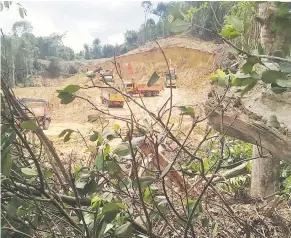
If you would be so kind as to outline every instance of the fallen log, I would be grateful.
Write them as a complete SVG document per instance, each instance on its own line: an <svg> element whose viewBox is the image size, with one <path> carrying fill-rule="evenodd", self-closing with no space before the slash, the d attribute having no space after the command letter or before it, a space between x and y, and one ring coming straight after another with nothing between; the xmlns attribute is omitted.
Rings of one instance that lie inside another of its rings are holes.
<svg viewBox="0 0 291 238"><path fill-rule="evenodd" d="M210 93L207 101L205 105L205 112L208 116L208 120L211 126L216 130L227 135L261 147L265 149L272 154L274 158L280 159L290 164L291 162L291 143L290 134L291 122L290 118L291 114L291 97L287 97L285 101L281 101L272 99L273 105L270 101L267 108L266 104L268 97L264 96L257 98L253 96L249 96L240 100L239 96L235 96L234 91L227 94L224 102L220 107L214 96ZM275 115L282 126L279 128L272 127L266 124L270 115ZM217 87L215 90L219 95L222 95L222 89ZM253 103L249 102L253 99ZM221 130L223 127L223 133ZM271 93L271 96L274 97Z"/></svg>

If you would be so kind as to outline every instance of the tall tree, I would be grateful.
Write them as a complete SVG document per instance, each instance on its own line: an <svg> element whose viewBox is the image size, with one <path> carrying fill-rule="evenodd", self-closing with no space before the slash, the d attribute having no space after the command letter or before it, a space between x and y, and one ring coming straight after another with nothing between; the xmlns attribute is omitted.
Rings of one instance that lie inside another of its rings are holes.
<svg viewBox="0 0 291 238"><path fill-rule="evenodd" d="M88 60L91 59L91 52L90 48L88 44L84 44L83 48L84 46L84 59Z"/></svg>
<svg viewBox="0 0 291 238"><path fill-rule="evenodd" d="M33 29L33 28L30 22L26 21L18 21L14 23L12 29L13 35L16 36L20 37L23 35L21 34L27 33L31 33Z"/></svg>
<svg viewBox="0 0 291 238"><path fill-rule="evenodd" d="M97 59L102 58L102 49L101 42L99 38L95 38L97 39L94 39L92 46L92 50L91 51L92 57L93 59Z"/></svg>
<svg viewBox="0 0 291 238"><path fill-rule="evenodd" d="M144 33L145 34L144 39L147 39L147 19L148 15L152 10L152 3L149 1L143 1L141 5L144 9L145 19L144 24L145 28Z"/></svg>

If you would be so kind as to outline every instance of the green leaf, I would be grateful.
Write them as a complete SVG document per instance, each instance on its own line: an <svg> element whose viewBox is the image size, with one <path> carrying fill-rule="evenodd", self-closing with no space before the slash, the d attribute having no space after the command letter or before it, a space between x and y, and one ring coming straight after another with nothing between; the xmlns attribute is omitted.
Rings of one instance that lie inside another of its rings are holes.
<svg viewBox="0 0 291 238"><path fill-rule="evenodd" d="M251 72L253 68L253 64L248 62L244 64L241 69L243 73L250 73Z"/></svg>
<svg viewBox="0 0 291 238"><path fill-rule="evenodd" d="M65 139L62 141L67 142L71 139L70 137L72 133L73 132L68 132L64 138Z"/></svg>
<svg viewBox="0 0 291 238"><path fill-rule="evenodd" d="M72 100L73 102L75 98L76 97L71 94L67 92L61 92L60 94L59 92L58 98L62 99L61 100L61 104L68 104L72 102Z"/></svg>
<svg viewBox="0 0 291 238"><path fill-rule="evenodd" d="M90 136L90 141L94 142L94 141L98 140L99 136L99 133L98 132L94 132L94 134Z"/></svg>
<svg viewBox="0 0 291 238"><path fill-rule="evenodd" d="M19 13L19 14L23 20L24 17L24 13L22 8L20 6L18 9Z"/></svg>
<svg viewBox="0 0 291 238"><path fill-rule="evenodd" d="M114 124L114 131L117 132L119 131L120 127L118 124Z"/></svg>
<svg viewBox="0 0 291 238"><path fill-rule="evenodd" d="M6 155L8 156L3 156L2 154L1 159L1 173L7 177L11 176L10 175L12 164L13 161L12 160L10 152L9 154Z"/></svg>
<svg viewBox="0 0 291 238"><path fill-rule="evenodd" d="M102 199L98 196L94 196L91 200L91 207L95 207L99 204L101 203Z"/></svg>
<svg viewBox="0 0 291 238"><path fill-rule="evenodd" d="M243 22L237 18L233 16L232 15L229 19L229 23L233 26L233 28L239 31L242 31L243 29Z"/></svg>
<svg viewBox="0 0 291 238"><path fill-rule="evenodd" d="M28 120L30 121L25 121L20 124L21 129L34 130L32 131L39 129L39 128L36 123L32 120Z"/></svg>
<svg viewBox="0 0 291 238"><path fill-rule="evenodd" d="M103 154L102 152L98 154L95 160L95 166L98 168L96 169L103 170L104 168L104 152Z"/></svg>
<svg viewBox="0 0 291 238"><path fill-rule="evenodd" d="M284 87L289 87L290 89L291 85L291 80L289 79L290 80L286 79L277 79L276 82L279 86Z"/></svg>
<svg viewBox="0 0 291 238"><path fill-rule="evenodd" d="M286 87L281 87L277 84L275 83L271 83L271 90L276 94L280 94L288 90L287 89Z"/></svg>
<svg viewBox="0 0 291 238"><path fill-rule="evenodd" d="M151 86L157 82L160 77L155 71L150 78L147 84L147 86Z"/></svg>
<svg viewBox="0 0 291 238"><path fill-rule="evenodd" d="M285 74L281 72L273 70L267 70L262 73L262 81L266 83L275 83L277 79L280 79L285 78Z"/></svg>
<svg viewBox="0 0 291 238"><path fill-rule="evenodd" d="M195 112L194 108L190 107L182 106L180 106L180 110L182 111L180 115L188 115L192 117L193 119L195 116Z"/></svg>
<svg viewBox="0 0 291 238"><path fill-rule="evenodd" d="M222 37L229 39L233 39L240 35L240 32L239 32L232 28L225 28L223 29L222 29L221 33L220 33Z"/></svg>
<svg viewBox="0 0 291 238"><path fill-rule="evenodd" d="M22 173L26 174L24 175L33 176L37 176L38 174L38 172L37 171L30 168L21 168Z"/></svg>
<svg viewBox="0 0 291 238"><path fill-rule="evenodd" d="M126 223L115 229L115 234L117 237L121 237L128 238L132 237L133 228L131 223L129 222Z"/></svg>
<svg viewBox="0 0 291 238"><path fill-rule="evenodd" d="M130 154L130 151L129 144L125 142L121 143L116 147L112 153L120 156L126 156Z"/></svg>
<svg viewBox="0 0 291 238"><path fill-rule="evenodd" d="M280 69L281 71L287 73L291 73L291 63L289 62L281 62L280 64L279 62Z"/></svg>
<svg viewBox="0 0 291 238"><path fill-rule="evenodd" d="M20 206L20 204L19 199L15 196L13 196L10 202L7 207L7 214L9 217L13 217L15 216L19 206Z"/></svg>
<svg viewBox="0 0 291 238"><path fill-rule="evenodd" d="M108 203L104 204L104 205L102 209L102 213L104 214L111 211L117 210L119 207L116 203Z"/></svg>
<svg viewBox="0 0 291 238"><path fill-rule="evenodd" d="M69 85L62 91L65 92L66 92L70 94L77 92L80 88L80 86L76 85Z"/></svg>
<svg viewBox="0 0 291 238"><path fill-rule="evenodd" d="M173 33L178 34L180 34L188 30L190 26L190 23L188 21L180 20L176 20L172 22L171 25L170 31Z"/></svg>

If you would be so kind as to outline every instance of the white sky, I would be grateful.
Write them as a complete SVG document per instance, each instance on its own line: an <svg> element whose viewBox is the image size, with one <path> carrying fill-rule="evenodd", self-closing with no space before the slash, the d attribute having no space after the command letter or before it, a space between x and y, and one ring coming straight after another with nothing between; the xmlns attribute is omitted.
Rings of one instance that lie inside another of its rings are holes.
<svg viewBox="0 0 291 238"><path fill-rule="evenodd" d="M104 0L90 1L19 1L27 11L27 16L23 19L32 23L33 29L33 33L37 36L47 36L53 33L61 33L68 32L63 40L64 44L70 47L76 52L82 51L84 43L91 44L96 37L100 39L102 44L119 44L124 42L124 34L126 30L138 29L144 21L144 11L141 5L141 1ZM3 10L0 14L0 26L5 34L10 33L14 22L22 20L18 13L17 5L14 3L9 11ZM158 20L157 16L151 15L153 19ZM156 7L157 2L152 2Z"/></svg>

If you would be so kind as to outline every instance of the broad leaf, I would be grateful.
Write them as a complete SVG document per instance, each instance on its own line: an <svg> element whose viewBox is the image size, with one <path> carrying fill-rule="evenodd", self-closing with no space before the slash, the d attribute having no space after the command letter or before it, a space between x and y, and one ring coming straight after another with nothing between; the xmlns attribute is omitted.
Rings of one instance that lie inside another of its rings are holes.
<svg viewBox="0 0 291 238"><path fill-rule="evenodd" d="M129 144L125 142L120 144L111 152L114 154L121 156L126 156L130 154L130 151Z"/></svg>
<svg viewBox="0 0 291 238"><path fill-rule="evenodd" d="M67 92L61 92L60 94L59 92L58 98L62 99L61 100L61 104L68 104L72 102L73 100L74 102L75 96Z"/></svg>
<svg viewBox="0 0 291 238"><path fill-rule="evenodd" d="M180 106L181 114L179 115L188 115L192 117L192 119L195 115L195 113L194 108L185 106Z"/></svg>
<svg viewBox="0 0 291 238"><path fill-rule="evenodd" d="M115 234L117 237L121 237L128 238L132 237L133 228L131 223L129 222L126 223L115 229Z"/></svg>
<svg viewBox="0 0 291 238"><path fill-rule="evenodd" d="M277 79L280 79L285 78L285 74L281 72L273 70L267 70L262 73L262 81L266 83L275 83Z"/></svg>
<svg viewBox="0 0 291 238"><path fill-rule="evenodd" d="M95 166L96 166L98 170L103 170L104 168L104 152L103 154L102 152L98 154L95 160Z"/></svg>
<svg viewBox="0 0 291 238"><path fill-rule="evenodd" d="M94 142L94 141L98 140L99 136L99 134L100 133L96 132L94 134L90 136L90 141Z"/></svg>
<svg viewBox="0 0 291 238"><path fill-rule="evenodd" d="M291 73L291 63L289 62L281 62L280 64L279 62L280 69L281 71L287 73Z"/></svg>
<svg viewBox="0 0 291 238"><path fill-rule="evenodd" d="M71 94L77 92L80 88L80 86L76 85L68 85L63 91L68 93Z"/></svg>
<svg viewBox="0 0 291 238"><path fill-rule="evenodd" d="M12 160L10 152L9 154L6 155L8 156L3 156L2 154L1 159L1 173L7 177L11 176L10 175L12 164L13 161Z"/></svg>
<svg viewBox="0 0 291 238"><path fill-rule="evenodd" d="M235 30L235 29L231 27L227 27L227 28L222 29L221 33L220 33L222 37L229 39L233 39L240 35L240 32Z"/></svg>
<svg viewBox="0 0 291 238"><path fill-rule="evenodd" d="M151 86L157 82L160 77L155 71L150 78L147 84L147 86Z"/></svg>
<svg viewBox="0 0 291 238"><path fill-rule="evenodd" d="M120 127L118 124L114 124L114 131L117 132L119 131Z"/></svg>
<svg viewBox="0 0 291 238"><path fill-rule="evenodd" d="M286 87L282 87L275 83L271 83L271 89L274 93L279 94L283 93L283 92L287 91L287 88Z"/></svg>
<svg viewBox="0 0 291 238"><path fill-rule="evenodd" d="M284 87L289 87L290 89L291 85L291 80L289 79L277 79L276 82L279 86Z"/></svg>
<svg viewBox="0 0 291 238"><path fill-rule="evenodd" d="M104 205L102 211L103 215L104 214L111 211L119 209L119 207L117 203L107 203L105 204Z"/></svg>
<svg viewBox="0 0 291 238"><path fill-rule="evenodd" d="M19 206L20 206L20 202L18 198L15 196L13 196L10 202L7 207L7 214L10 218L11 217L15 216Z"/></svg>
<svg viewBox="0 0 291 238"><path fill-rule="evenodd" d="M21 168L22 173L26 174L24 175L33 176L37 176L38 174L39 173L35 170L30 168Z"/></svg>
<svg viewBox="0 0 291 238"><path fill-rule="evenodd" d="M248 62L244 64L241 69L243 73L250 73L251 72L253 68L253 64Z"/></svg>
<svg viewBox="0 0 291 238"><path fill-rule="evenodd" d="M34 130L40 129L39 128L36 123L32 120L28 120L30 121L25 121L20 124L21 129Z"/></svg>

